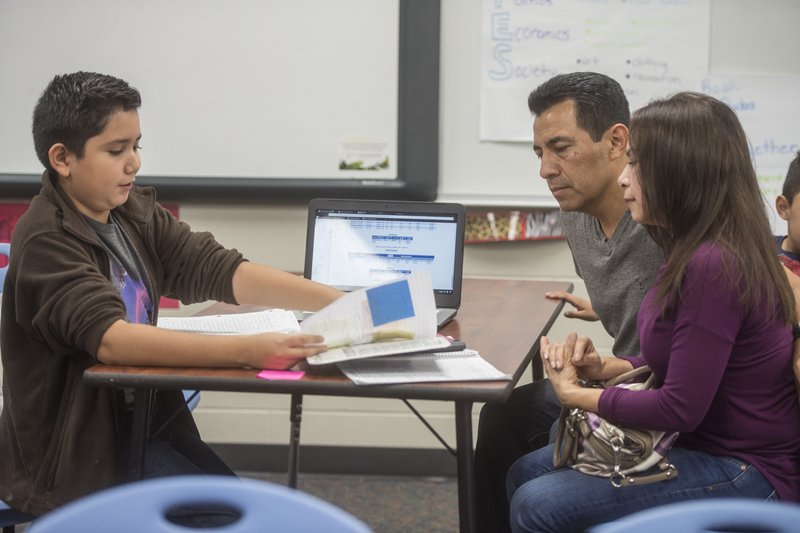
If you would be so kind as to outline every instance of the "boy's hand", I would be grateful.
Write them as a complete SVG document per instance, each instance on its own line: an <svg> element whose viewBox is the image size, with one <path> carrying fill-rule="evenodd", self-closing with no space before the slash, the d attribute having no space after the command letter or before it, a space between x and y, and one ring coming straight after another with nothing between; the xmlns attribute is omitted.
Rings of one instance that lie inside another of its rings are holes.
<svg viewBox="0 0 800 533"><path fill-rule="evenodd" d="M327 346L323 344L324 339L321 335L300 334L266 333L250 337L253 341L252 345L249 350L251 354L247 359L251 362L247 365L255 368L281 370L290 368L300 361L310 356L327 351Z"/></svg>
<svg viewBox="0 0 800 533"><path fill-rule="evenodd" d="M563 291L552 291L545 294L546 299L558 299L563 300L573 306L576 310L567 310L564 314L565 317L572 318L576 318L588 321L599 321L599 316L593 310L590 301L576 296L570 293Z"/></svg>

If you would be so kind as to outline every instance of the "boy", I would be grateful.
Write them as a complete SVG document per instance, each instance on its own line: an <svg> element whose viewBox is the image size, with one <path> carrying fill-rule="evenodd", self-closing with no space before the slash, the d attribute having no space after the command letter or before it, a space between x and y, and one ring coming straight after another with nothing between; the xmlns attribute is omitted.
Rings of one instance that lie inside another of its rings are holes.
<svg viewBox="0 0 800 533"><path fill-rule="evenodd" d="M796 201L797 197L800 192L800 151L790 164L783 186L782 194L778 195L775 201L776 209L780 217L787 222L788 231L786 236L775 236L779 256L785 267L796 275L800 275L800 202Z"/></svg>
<svg viewBox="0 0 800 533"><path fill-rule="evenodd" d="M787 275L795 295L798 314L800 316L800 277L800 201L796 198L800 191L800 150L789 166L781 194L776 197L776 209L780 217L787 222L787 236L775 236L779 257L783 264L785 269L795 275ZM793 365L798 391L800 394L800 344L798 344L798 336L800 332L796 326L795 333L795 351Z"/></svg>
<svg viewBox="0 0 800 533"><path fill-rule="evenodd" d="M324 350L320 336L300 334L267 334L237 337L197 335L156 328L159 298L166 294L187 303L217 300L233 303L318 310L341 295L338 290L265 266L247 262L236 250L225 249L208 233L195 233L156 203L154 190L133 185L140 166L139 92L122 80L98 73L78 72L54 77L34 108L33 133L36 154L45 167L41 189L14 230L10 263L3 296L1 329L5 406L0 419L0 494L11 507L37 516L76 498L124 481L121 470L129 438L130 399L121 391L89 387L82 382L83 371L97 362L126 365L287 368L299 360ZM184 473L233 474L202 440L179 391L162 390L156 394L153 427L158 428L177 412L159 435L151 438L145 459L145 477Z"/></svg>

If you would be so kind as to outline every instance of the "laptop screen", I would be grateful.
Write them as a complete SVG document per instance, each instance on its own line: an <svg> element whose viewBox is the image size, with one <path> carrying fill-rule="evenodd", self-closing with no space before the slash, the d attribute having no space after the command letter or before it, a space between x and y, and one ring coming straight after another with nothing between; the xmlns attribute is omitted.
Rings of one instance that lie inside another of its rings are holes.
<svg viewBox="0 0 800 533"><path fill-rule="evenodd" d="M422 269L430 273L437 306L457 308L460 304L462 274L465 210L463 205L427 202L392 202L372 200L316 199L309 204L304 276L310 279L349 291L406 276Z"/></svg>

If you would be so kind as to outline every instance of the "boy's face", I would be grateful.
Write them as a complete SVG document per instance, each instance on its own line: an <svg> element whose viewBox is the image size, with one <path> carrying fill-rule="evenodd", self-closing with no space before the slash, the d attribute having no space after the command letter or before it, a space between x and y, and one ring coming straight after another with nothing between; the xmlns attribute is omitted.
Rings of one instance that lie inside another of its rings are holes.
<svg viewBox="0 0 800 533"><path fill-rule="evenodd" d="M127 200L141 163L138 144L141 136L138 112L134 110L126 111L120 110L111 115L106 126L100 134L87 140L83 157L78 158L76 154L65 149L63 164L53 165L59 175L61 186L73 201L80 212L93 219L107 224L110 210L124 204Z"/></svg>
<svg viewBox="0 0 800 533"><path fill-rule="evenodd" d="M611 130L605 132L600 141L595 142L587 131L578 126L574 101L567 100L552 106L534 119L533 130L534 138L533 147L534 151L541 161L540 174L546 181L551 192L563 211L578 211L594 214L603 208L599 205L611 189L615 195L621 197L616 181L624 165L624 154L627 142L616 150L621 156L614 160L609 155L614 149Z"/></svg>
<svg viewBox="0 0 800 533"><path fill-rule="evenodd" d="M782 248L787 251L796 255L800 255L800 193L797 193L791 202L783 195L779 195L776 199L776 209L779 215L782 219L787 221L788 233L787 237L782 243Z"/></svg>

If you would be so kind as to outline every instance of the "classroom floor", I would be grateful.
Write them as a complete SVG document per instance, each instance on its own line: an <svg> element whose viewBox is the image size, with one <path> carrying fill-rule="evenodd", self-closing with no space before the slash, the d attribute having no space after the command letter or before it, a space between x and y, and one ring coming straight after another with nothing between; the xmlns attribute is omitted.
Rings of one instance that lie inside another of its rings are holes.
<svg viewBox="0 0 800 533"><path fill-rule="evenodd" d="M453 533L458 531L458 507L457 484L455 478L314 474L299 474L298 489L323 499L347 511L362 520L376 533ZM237 472L240 477L258 479L285 485L287 481L286 474L255 472ZM19 525L16 533L25 533L27 525Z"/></svg>
<svg viewBox="0 0 800 533"><path fill-rule="evenodd" d="M437 533L452 533L458 531L458 507L457 484L455 478L310 474L301 474L298 479L298 489L323 499L351 513L363 521L377 533L407 533L414 532ZM251 472L239 472L239 476L255 478L286 485L286 474Z"/></svg>

